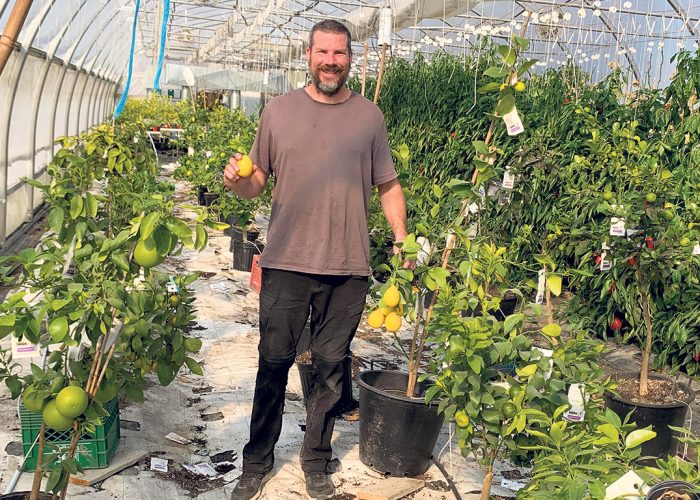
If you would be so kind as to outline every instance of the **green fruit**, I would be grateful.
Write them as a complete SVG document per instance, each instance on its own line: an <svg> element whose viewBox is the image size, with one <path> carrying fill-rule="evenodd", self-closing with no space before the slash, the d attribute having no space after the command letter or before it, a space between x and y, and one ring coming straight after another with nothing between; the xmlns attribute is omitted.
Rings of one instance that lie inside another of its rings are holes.
<svg viewBox="0 0 700 500"><path fill-rule="evenodd" d="M688 246L690 243L690 239L687 237L685 236L681 238L679 243L680 243L681 246Z"/></svg>
<svg viewBox="0 0 700 500"><path fill-rule="evenodd" d="M458 426L462 428L466 428L470 423L470 421L469 417L466 413L466 412L462 410L458 410L455 414L454 418L457 425Z"/></svg>
<svg viewBox="0 0 700 500"><path fill-rule="evenodd" d="M508 393L511 398L515 398L522 390L521 386L517 385L512 385L509 389Z"/></svg>
<svg viewBox="0 0 700 500"><path fill-rule="evenodd" d="M57 431L61 432L69 430L72 427L74 419L66 417L59 412L56 407L56 399L51 399L44 407L42 414L46 426Z"/></svg>
<svg viewBox="0 0 700 500"><path fill-rule="evenodd" d="M512 418L517 412L517 408L516 407L513 403L509 402L508 402L503 405L502 410L504 416L508 419Z"/></svg>
<svg viewBox="0 0 700 500"><path fill-rule="evenodd" d="M652 193L647 193L645 199L647 203L655 203L657 199L657 197L655 193L651 192Z"/></svg>
<svg viewBox="0 0 700 500"><path fill-rule="evenodd" d="M59 392L55 400L55 406L57 411L63 416L72 420L82 414L87 407L89 402L87 394L83 388L78 386L67 386Z"/></svg>
<svg viewBox="0 0 700 500"><path fill-rule="evenodd" d="M663 219L667 220L665 221L670 221L672 220L674 216L673 211L669 209L665 209L661 214Z"/></svg>
<svg viewBox="0 0 700 500"><path fill-rule="evenodd" d="M62 316L54 319L48 326L48 332L54 342L60 342L64 339L67 334L69 329L68 324L68 320L66 316Z"/></svg>
<svg viewBox="0 0 700 500"><path fill-rule="evenodd" d="M603 194L603 199L606 201L610 201L612 200L614 196L612 192L610 191L605 191Z"/></svg>
<svg viewBox="0 0 700 500"><path fill-rule="evenodd" d="M165 259L158 252L155 240L151 236L145 240L140 240L136 245L133 256L134 261L143 268L151 268L161 263Z"/></svg>

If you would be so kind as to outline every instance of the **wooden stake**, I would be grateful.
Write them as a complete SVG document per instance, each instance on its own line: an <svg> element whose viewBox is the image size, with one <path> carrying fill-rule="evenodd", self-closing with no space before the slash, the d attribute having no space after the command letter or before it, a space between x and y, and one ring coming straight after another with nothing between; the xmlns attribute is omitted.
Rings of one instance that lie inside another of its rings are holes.
<svg viewBox="0 0 700 500"><path fill-rule="evenodd" d="M553 312L553 308L551 300L551 292L548 286L545 283L545 290L546 310L548 322L550 324L554 323ZM558 346L559 344L558 339L554 337L550 337L554 346ZM547 267L544 265L545 277L547 273Z"/></svg>
<svg viewBox="0 0 700 500"><path fill-rule="evenodd" d="M364 44L363 59L362 74L361 91L361 95L365 97L366 85L367 62L368 50L368 43L366 40Z"/></svg>
<svg viewBox="0 0 700 500"><path fill-rule="evenodd" d="M28 13L32 4L32 0L17 0L11 12L0 39L0 75L1 75L12 52L13 52L15 43L25 21Z"/></svg>
<svg viewBox="0 0 700 500"><path fill-rule="evenodd" d="M376 86L373 104L377 104L378 102L382 80L386 54L387 49L387 45L382 45L382 52Z"/></svg>
<svg viewBox="0 0 700 500"><path fill-rule="evenodd" d="M641 269L637 263L637 278L639 286L640 295L640 299L646 332L645 346L643 352L639 383L639 392L640 396L646 396L648 392L648 376L651 346L653 337L652 321L649 303L648 290L643 285Z"/></svg>

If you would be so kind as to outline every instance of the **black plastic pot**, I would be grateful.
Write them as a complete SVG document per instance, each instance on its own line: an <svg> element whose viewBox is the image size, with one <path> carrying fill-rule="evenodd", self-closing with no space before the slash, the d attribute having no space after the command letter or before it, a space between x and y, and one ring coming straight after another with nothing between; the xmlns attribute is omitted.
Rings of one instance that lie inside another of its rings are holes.
<svg viewBox="0 0 700 500"><path fill-rule="evenodd" d="M204 195L207 191L208 193L208 188L205 186L199 186L198 189L198 204L202 206L205 204L205 200Z"/></svg>
<svg viewBox="0 0 700 500"><path fill-rule="evenodd" d="M696 488L692 484L684 481L676 480L671 480L667 481L663 481L657 484L650 489L646 497L647 500L657 500L661 499L664 493L673 492L680 494L687 494L691 500L700 500L700 494L691 492Z"/></svg>
<svg viewBox="0 0 700 500"><path fill-rule="evenodd" d="M343 360L343 382L341 396L335 412L338 415L356 408L357 402L353 399L352 388L352 353ZM316 372L311 364L296 363L300 375L304 404L308 409L317 381Z"/></svg>
<svg viewBox="0 0 700 500"><path fill-rule="evenodd" d="M219 197L219 193L213 193L207 192L203 194L204 202L204 206L210 207Z"/></svg>
<svg viewBox="0 0 700 500"><path fill-rule="evenodd" d="M244 233L242 229L236 226L233 226L229 229L231 230L229 235L231 236L230 250L233 250L234 245L234 241L238 242L242 242L244 239ZM260 234L258 230L250 228L245 231L245 240L251 242L255 242Z"/></svg>
<svg viewBox="0 0 700 500"><path fill-rule="evenodd" d="M383 370L372 370L359 374L357 383L360 388L360 422L359 455L362 462L371 468L385 475L414 477L423 474L428 468L445 416L437 412L438 402L426 404L422 398L409 398L405 396L408 379L408 374L404 372ZM427 381L418 384L418 393L423 394L431 384Z"/></svg>
<svg viewBox="0 0 700 500"><path fill-rule="evenodd" d="M637 428L643 428L650 425L657 434L655 438L642 444L641 451L641 456L665 457L675 455L678 448L679 442L676 438L676 433L669 428L669 426L684 427L689 404L695 399L695 392L685 384L676 383L677 387L685 393L686 397L683 401L675 402L671 404L648 404L629 401L609 392L605 392L605 405L616 413L623 420L628 413L632 412L631 421L637 424ZM612 378L617 379L635 379L639 377L639 373L631 372L622 372ZM649 380L671 380L669 377L659 374L649 374ZM643 460L642 464L648 462Z"/></svg>
<svg viewBox="0 0 700 500"><path fill-rule="evenodd" d="M232 239L233 267L236 270L251 272L253 256L261 253L264 247L262 243L258 242L254 243L249 241L236 241Z"/></svg>

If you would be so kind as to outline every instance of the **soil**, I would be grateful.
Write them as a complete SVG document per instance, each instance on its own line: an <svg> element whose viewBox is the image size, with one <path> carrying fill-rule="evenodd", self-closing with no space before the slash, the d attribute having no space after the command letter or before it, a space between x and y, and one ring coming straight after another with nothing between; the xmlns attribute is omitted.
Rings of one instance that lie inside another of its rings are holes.
<svg viewBox="0 0 700 500"><path fill-rule="evenodd" d="M185 469L179 468L166 473L155 473L160 477L173 481L183 489L189 492L193 498L204 492L223 487L227 483L222 479L210 479L206 476L192 473Z"/></svg>
<svg viewBox="0 0 700 500"><path fill-rule="evenodd" d="M634 403L653 404L671 404L679 400L684 400L688 397L685 392L676 386L675 382L671 380L660 380L648 379L648 394L642 398L639 394L639 380L635 379L617 379L617 393L624 399Z"/></svg>
<svg viewBox="0 0 700 500"><path fill-rule="evenodd" d="M659 500L692 500L690 495L686 493L666 492L660 498L659 496Z"/></svg>
<svg viewBox="0 0 700 500"><path fill-rule="evenodd" d="M300 354L295 358L295 362L299 364L309 365L312 364L312 359L310 350Z"/></svg>
<svg viewBox="0 0 700 500"><path fill-rule="evenodd" d="M449 484L444 481L430 481L425 484L425 488L435 491L449 491L450 489Z"/></svg>

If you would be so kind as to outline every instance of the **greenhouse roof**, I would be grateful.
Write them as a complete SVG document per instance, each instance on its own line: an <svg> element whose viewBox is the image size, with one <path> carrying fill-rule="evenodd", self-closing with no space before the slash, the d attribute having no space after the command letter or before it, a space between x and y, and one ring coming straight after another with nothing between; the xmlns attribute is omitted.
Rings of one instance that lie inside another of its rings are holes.
<svg viewBox="0 0 700 500"><path fill-rule="evenodd" d="M671 72L670 58L679 50L697 48L700 25L700 4L691 0L579 0L568 2L541 0L522 1L426 0L394 0L389 3L371 0L143 0L35 0L19 39L23 47L31 47L111 79L123 78L127 68L133 18L137 2L139 6L135 45L137 56L148 65L156 65L164 6L170 4L167 18L165 62L252 69L305 69L304 49L310 27L322 19L337 19L348 23L353 33L356 71L361 63L365 40L368 45L369 71L377 71L380 50L377 43L377 27L380 9L389 4L393 13L393 35L390 56L410 59L417 53L479 54L479 38L483 36L502 42L521 30L528 12L532 12L524 35L532 41L526 56L538 59L539 67L557 67L573 61L596 78L602 76L617 65L630 70L630 75L644 85L656 86L667 82ZM6 23L13 1L0 0L0 28Z"/></svg>

